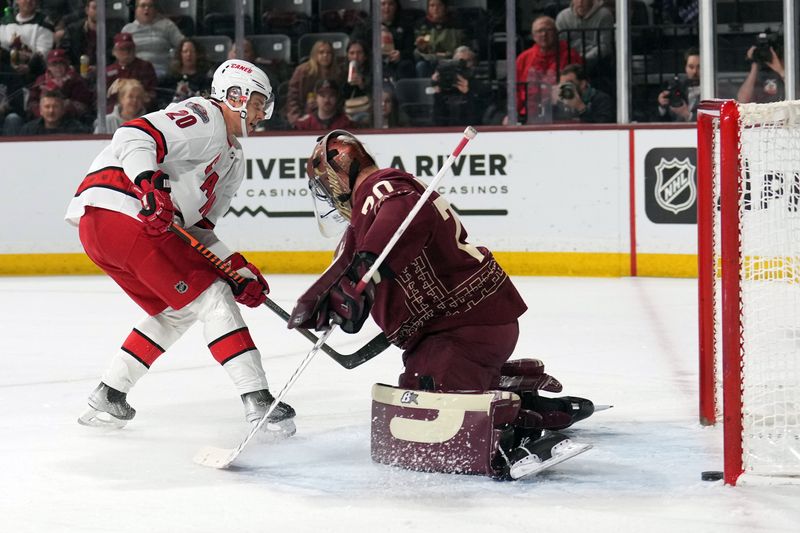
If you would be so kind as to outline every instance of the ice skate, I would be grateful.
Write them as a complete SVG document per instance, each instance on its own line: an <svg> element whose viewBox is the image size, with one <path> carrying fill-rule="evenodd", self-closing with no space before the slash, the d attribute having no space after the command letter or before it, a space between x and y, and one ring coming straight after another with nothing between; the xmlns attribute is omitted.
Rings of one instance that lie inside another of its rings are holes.
<svg viewBox="0 0 800 533"><path fill-rule="evenodd" d="M114 428L121 428L136 415L136 411L128 403L126 399L127 394L113 388L101 382L90 395L88 399L89 408L78 418L78 423L88 426Z"/></svg>
<svg viewBox="0 0 800 533"><path fill-rule="evenodd" d="M293 408L287 404L280 402L270 415L262 430L271 437L277 439L282 439L290 437L296 433L296 427L293 419L295 416L295 412ZM245 416L248 422L255 425L269 409L275 399L268 390L262 389L257 391L246 393L241 396L245 410Z"/></svg>
<svg viewBox="0 0 800 533"><path fill-rule="evenodd" d="M509 476L516 480L533 476L544 470L582 453L591 448L591 444L576 443L571 441L566 435L552 431L548 431L541 438L531 442L523 443L508 454L507 459L510 463Z"/></svg>

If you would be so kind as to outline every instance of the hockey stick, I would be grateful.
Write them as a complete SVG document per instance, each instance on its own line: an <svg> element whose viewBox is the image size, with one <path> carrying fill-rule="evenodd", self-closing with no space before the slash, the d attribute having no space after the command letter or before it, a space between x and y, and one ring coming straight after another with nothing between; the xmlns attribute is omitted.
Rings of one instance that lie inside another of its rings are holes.
<svg viewBox="0 0 800 533"><path fill-rule="evenodd" d="M222 469L229 467L266 422L268 418L309 363L331 335L338 325L333 324L319 339L275 398L271 406L258 422L254 425L243 441L235 449L228 449L209 446L204 447L194 456L193 461L201 465ZM464 132L463 138L425 190L399 227L373 265L357 284L356 291L360 294L407 228L412 220L466 145L477 133L473 127L467 127Z"/></svg>
<svg viewBox="0 0 800 533"><path fill-rule="evenodd" d="M384 334L380 333L361 348L352 354L341 354L326 344L322 344L320 349L346 369L352 369L373 358L384 351L390 345ZM222 260L183 228L172 223L169 229L198 252L232 282L238 285L244 282L245 278L232 269ZM268 298L264 301L267 307L288 323L290 315L274 301ZM294 328L313 343L318 342L318 337L308 330L301 328Z"/></svg>

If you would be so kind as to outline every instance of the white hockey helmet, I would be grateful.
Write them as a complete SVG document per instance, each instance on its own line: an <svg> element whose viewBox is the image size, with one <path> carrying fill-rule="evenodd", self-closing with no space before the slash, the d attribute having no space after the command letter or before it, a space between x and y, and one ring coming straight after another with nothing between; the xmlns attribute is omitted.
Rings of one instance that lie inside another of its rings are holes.
<svg viewBox="0 0 800 533"><path fill-rule="evenodd" d="M246 123L247 115L246 105L252 93L260 93L266 97L265 118L270 119L274 108L274 95L267 75L258 67L250 62L238 59L232 59L224 62L215 71L212 80L210 97L222 102L231 110L239 113L242 121L242 135L246 137L247 133ZM228 100L228 96L241 98L239 107L234 107Z"/></svg>

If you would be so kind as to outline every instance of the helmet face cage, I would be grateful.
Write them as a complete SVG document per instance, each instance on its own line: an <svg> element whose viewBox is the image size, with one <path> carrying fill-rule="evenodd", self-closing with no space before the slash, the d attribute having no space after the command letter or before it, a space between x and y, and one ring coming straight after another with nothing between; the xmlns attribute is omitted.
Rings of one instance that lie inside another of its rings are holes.
<svg viewBox="0 0 800 533"><path fill-rule="evenodd" d="M341 130L334 130L319 139L310 159L307 163L307 170L309 178L309 186L315 198L324 202L348 220L351 216L350 191L340 177L338 173L329 160L329 155L337 156L339 154L330 152L329 142L334 134L341 133ZM330 212L321 216L329 216Z"/></svg>

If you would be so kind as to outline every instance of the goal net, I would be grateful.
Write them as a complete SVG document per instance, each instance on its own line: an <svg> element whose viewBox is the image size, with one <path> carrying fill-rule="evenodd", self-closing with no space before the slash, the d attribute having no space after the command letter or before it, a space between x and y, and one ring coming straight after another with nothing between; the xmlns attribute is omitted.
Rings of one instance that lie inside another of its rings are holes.
<svg viewBox="0 0 800 533"><path fill-rule="evenodd" d="M800 435L800 101L765 104L738 104L733 101L704 101L698 116L698 227L700 359L700 419L705 425L723 421L725 483L734 484L738 481L800 482Z"/></svg>

